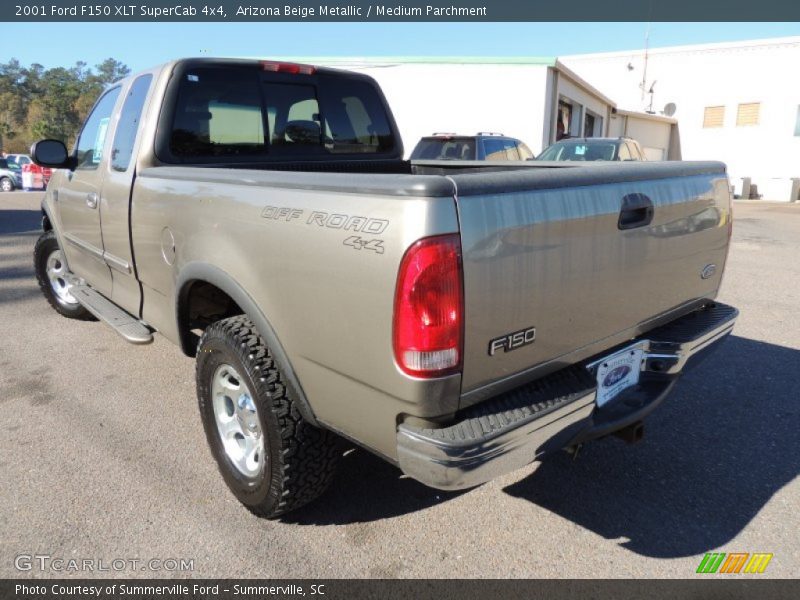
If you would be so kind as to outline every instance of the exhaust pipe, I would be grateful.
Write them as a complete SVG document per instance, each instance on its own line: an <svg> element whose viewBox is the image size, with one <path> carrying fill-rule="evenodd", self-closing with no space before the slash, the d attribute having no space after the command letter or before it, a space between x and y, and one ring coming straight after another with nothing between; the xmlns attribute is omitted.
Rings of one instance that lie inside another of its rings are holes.
<svg viewBox="0 0 800 600"><path fill-rule="evenodd" d="M639 442L643 439L644 433L644 426L642 421L639 421L617 431L612 434L630 444L634 444Z"/></svg>

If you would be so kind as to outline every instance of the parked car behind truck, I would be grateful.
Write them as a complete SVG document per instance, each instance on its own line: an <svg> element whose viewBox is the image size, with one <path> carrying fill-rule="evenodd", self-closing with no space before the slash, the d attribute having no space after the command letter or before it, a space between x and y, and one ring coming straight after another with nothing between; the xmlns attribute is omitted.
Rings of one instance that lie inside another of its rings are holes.
<svg viewBox="0 0 800 600"><path fill-rule="evenodd" d="M542 152L535 160L543 161L643 161L647 160L639 143L634 139L620 137L622 138L565 138L551 145Z"/></svg>
<svg viewBox="0 0 800 600"><path fill-rule="evenodd" d="M376 82L364 75L289 63L206 59L180 60L124 79L105 91L94 106L71 153L59 142L44 139L31 150L37 164L57 168L42 204L44 232L35 246L35 268L41 290L56 311L74 319L100 318L132 343L148 343L156 331L195 358L198 403L210 449L229 488L253 513L273 518L314 500L331 481L344 438L370 450L425 484L442 489L466 489L534 461L548 451L571 448L618 431L630 439L641 435L642 420L664 399L684 371L731 332L738 311L715 301L725 263L730 233L730 195L722 163L628 164L551 169L533 162L522 168L438 172L442 161L406 163L395 121ZM711 209L717 209L716 226L657 235L660 227Z"/></svg>
<svg viewBox="0 0 800 600"><path fill-rule="evenodd" d="M5 158L0 158L0 191L5 192L10 192L22 187L22 176L20 167L16 163Z"/></svg>
<svg viewBox="0 0 800 600"><path fill-rule="evenodd" d="M480 160L492 161L523 160L532 160L534 156L525 143L517 139L506 136L501 133L485 132L480 132L474 136L449 133L435 133L431 136L423 137L417 144L410 156L411 160L461 160L465 161Z"/></svg>

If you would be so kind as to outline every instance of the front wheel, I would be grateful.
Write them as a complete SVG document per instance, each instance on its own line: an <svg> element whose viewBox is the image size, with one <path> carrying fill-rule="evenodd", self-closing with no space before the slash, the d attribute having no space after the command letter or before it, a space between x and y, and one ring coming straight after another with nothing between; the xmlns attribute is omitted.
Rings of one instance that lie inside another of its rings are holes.
<svg viewBox="0 0 800 600"><path fill-rule="evenodd" d="M94 318L74 297L71 292L72 287L69 281L67 267L55 234L52 230L45 233L38 239L34 249L34 269L40 289L47 300L54 309L62 315L70 318L84 320L93 320Z"/></svg>
<svg viewBox="0 0 800 600"><path fill-rule="evenodd" d="M243 315L218 321L207 328L200 339L197 352L196 379L199 408L209 446L227 485L241 503L258 516L273 518L309 503L325 491L333 477L341 451L339 438L329 431L317 428L306 421L299 412L296 402L270 352L250 320Z"/></svg>
<svg viewBox="0 0 800 600"><path fill-rule="evenodd" d="M3 192L10 192L14 190L14 184L12 180L6 177L0 179L0 190Z"/></svg>

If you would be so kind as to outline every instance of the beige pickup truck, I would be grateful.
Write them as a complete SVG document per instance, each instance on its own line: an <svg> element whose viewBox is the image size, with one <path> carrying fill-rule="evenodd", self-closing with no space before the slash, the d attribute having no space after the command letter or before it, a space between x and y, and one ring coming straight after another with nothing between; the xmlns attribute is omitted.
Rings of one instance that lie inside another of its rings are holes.
<svg viewBox="0 0 800 600"><path fill-rule="evenodd" d="M396 124L378 85L365 75L290 63L203 58L176 61L126 78L108 88L95 104L71 152L58 140L35 143L31 153L38 165L56 168L42 205L44 233L35 246L35 267L41 290L54 309L68 318L102 320L132 343L148 343L156 331L195 358L199 408L211 452L233 494L254 513L273 518L315 499L330 482L345 439L369 449L427 486L462 490L533 462L547 451L578 448L587 441L615 433L632 442L642 436L642 421L668 394L684 371L731 331L738 311L714 301L724 269L731 231L730 195L724 164L707 162L621 164L405 162Z"/></svg>

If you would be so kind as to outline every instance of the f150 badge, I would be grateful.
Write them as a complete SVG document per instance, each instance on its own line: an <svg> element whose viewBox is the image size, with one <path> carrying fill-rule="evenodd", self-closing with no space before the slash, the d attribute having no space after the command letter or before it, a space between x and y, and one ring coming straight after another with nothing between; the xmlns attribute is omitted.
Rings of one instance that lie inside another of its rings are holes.
<svg viewBox="0 0 800 600"><path fill-rule="evenodd" d="M536 331L535 327L529 327L524 329L506 334L502 336L493 339L489 342L488 351L489 356L493 356L501 349L504 353L509 352L531 344L535 341Z"/></svg>

